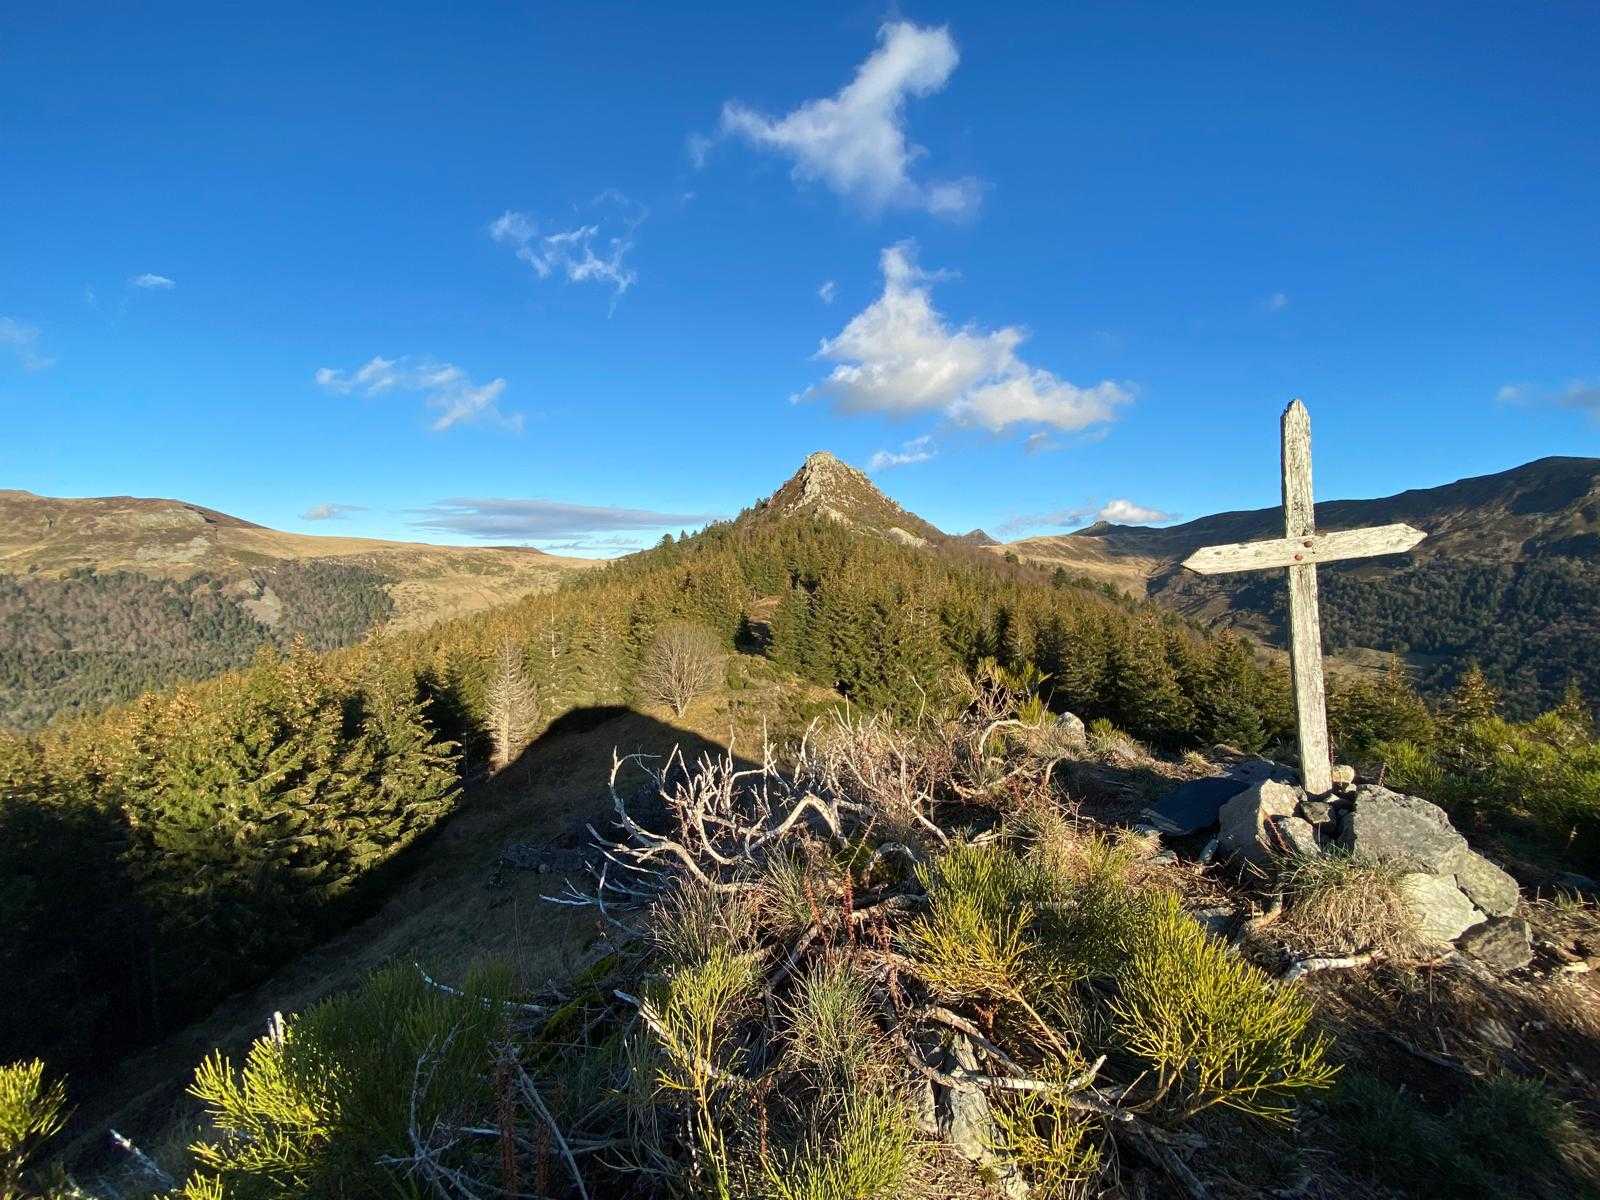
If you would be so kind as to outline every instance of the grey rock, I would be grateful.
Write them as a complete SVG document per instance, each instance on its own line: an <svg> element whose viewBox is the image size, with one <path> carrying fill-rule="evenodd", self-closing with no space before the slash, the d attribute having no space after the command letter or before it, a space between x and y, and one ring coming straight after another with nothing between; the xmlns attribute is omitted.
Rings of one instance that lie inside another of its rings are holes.
<svg viewBox="0 0 1600 1200"><path fill-rule="evenodd" d="M1341 825L1339 843L1352 852L1428 874L1453 874L1458 860L1468 849L1466 839L1452 828L1443 810L1420 798L1407 796L1371 784L1358 788L1353 804Z"/></svg>
<svg viewBox="0 0 1600 1200"><path fill-rule="evenodd" d="M1415 918L1418 936L1426 941L1440 944L1451 943L1464 932L1485 919L1485 915L1471 903L1455 884L1452 876L1418 872L1402 876L1398 884L1401 895Z"/></svg>
<svg viewBox="0 0 1600 1200"><path fill-rule="evenodd" d="M1286 816L1271 818L1271 828L1277 836L1273 839L1275 844L1296 855L1303 856L1314 856L1320 853L1314 827L1309 821L1297 816Z"/></svg>
<svg viewBox="0 0 1600 1200"><path fill-rule="evenodd" d="M1333 819L1334 813L1332 807L1327 801L1317 800L1306 800L1299 807L1299 816L1314 826L1321 826L1329 824Z"/></svg>
<svg viewBox="0 0 1600 1200"><path fill-rule="evenodd" d="M1354 767L1346 764L1338 764L1331 767L1330 776L1332 784L1337 789L1352 787L1356 780L1356 772Z"/></svg>
<svg viewBox="0 0 1600 1200"><path fill-rule="evenodd" d="M1076 715L1070 712L1063 712L1056 717L1054 724L1056 735L1069 743L1081 748L1087 746L1087 733L1085 723Z"/></svg>
<svg viewBox="0 0 1600 1200"><path fill-rule="evenodd" d="M999 1133L986 1095L978 1084L965 1084L957 1087L945 1089L939 1122L940 1132L957 1152L973 1163L993 1173L996 1184L1003 1194L1016 1200L1024 1200L1030 1190L1013 1160L994 1152ZM948 1058L950 1075L960 1081L964 1075L978 1073L978 1063L969 1039L957 1033L951 1040Z"/></svg>
<svg viewBox="0 0 1600 1200"><path fill-rule="evenodd" d="M1220 829L1218 851L1223 856L1238 855L1258 864L1270 863L1274 847L1268 836L1266 824L1270 818L1292 816L1302 798L1301 790L1288 784L1269 779L1258 783L1229 800L1219 812Z"/></svg>
<svg viewBox="0 0 1600 1200"><path fill-rule="evenodd" d="M1226 907L1210 907L1191 911L1189 915L1215 936L1226 939L1231 932L1236 922L1236 914L1233 909Z"/></svg>
<svg viewBox="0 0 1600 1200"><path fill-rule="evenodd" d="M1463 851L1453 866L1456 883L1476 905L1493 916L1506 916L1512 912L1519 900L1519 889L1516 880L1506 872L1482 856L1468 849Z"/></svg>
<svg viewBox="0 0 1600 1200"><path fill-rule="evenodd" d="M1496 916L1469 929L1458 938L1457 944L1460 949L1487 966L1499 971L1512 971L1528 965L1533 957L1530 928L1525 919Z"/></svg>

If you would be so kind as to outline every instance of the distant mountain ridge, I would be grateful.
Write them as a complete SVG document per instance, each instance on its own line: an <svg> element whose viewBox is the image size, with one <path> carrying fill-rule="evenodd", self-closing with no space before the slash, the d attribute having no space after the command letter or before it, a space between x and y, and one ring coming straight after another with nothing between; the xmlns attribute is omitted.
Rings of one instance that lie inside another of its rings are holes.
<svg viewBox="0 0 1600 1200"><path fill-rule="evenodd" d="M1429 536L1410 554L1323 569L1323 616L1329 647L1352 653L1373 651L1406 653L1425 687L1445 688L1468 659L1479 659L1521 712L1553 702L1571 677L1600 699L1600 458L1548 457L1497 473L1376 499L1320 501L1316 506L1317 528L1329 531L1404 521ZM1182 569L1181 561L1199 547L1282 536L1281 507L1218 514L1162 528L1098 523L1072 533L1028 538L990 549L1155 600L1208 625L1237 627L1281 645L1284 590L1280 572L1201 577Z"/></svg>

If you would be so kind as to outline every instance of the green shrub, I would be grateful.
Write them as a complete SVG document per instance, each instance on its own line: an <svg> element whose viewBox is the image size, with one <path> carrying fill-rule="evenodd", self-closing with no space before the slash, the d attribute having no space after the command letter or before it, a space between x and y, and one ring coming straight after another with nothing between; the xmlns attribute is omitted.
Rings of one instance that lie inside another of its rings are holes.
<svg viewBox="0 0 1600 1200"><path fill-rule="evenodd" d="M1112 1008L1118 1038L1154 1070L1162 1091L1185 1117L1219 1104L1269 1119L1287 1119L1292 1111L1289 1099L1303 1090L1327 1087L1336 1070L1326 1062L1327 1038L1308 1033L1313 1007L1297 988L1279 986L1183 912L1175 895L1157 896L1141 914L1134 950L1119 978L1119 994Z"/></svg>
<svg viewBox="0 0 1600 1200"><path fill-rule="evenodd" d="M1089 1184L1099 1177L1103 1165L1097 1130L1091 1120L1081 1111L1070 1108L1062 1096L1045 1092L1020 1093L1008 1103L994 1105L991 1109L999 1136L998 1148L1004 1151L1026 1175L1031 1195L1046 1200L1064 1200L1084 1194Z"/></svg>
<svg viewBox="0 0 1600 1200"><path fill-rule="evenodd" d="M65 1122L66 1092L64 1083L59 1080L46 1083L44 1062L35 1060L0 1066L0 1200L20 1197L24 1173L43 1143L59 1132Z"/></svg>
<svg viewBox="0 0 1600 1200"><path fill-rule="evenodd" d="M491 1047L505 1032L500 1000L509 988L495 972L472 979L464 997L451 996L428 986L411 967L395 966L372 975L356 992L322 1002L285 1024L281 1038L270 1034L253 1043L240 1070L217 1053L199 1067L191 1091L204 1105L216 1135L191 1147L199 1167L183 1188L185 1200L225 1194L234 1200L289 1200L294 1197L347 1198L421 1194L399 1171L386 1171L379 1165L384 1158L410 1155L412 1130L424 1138L444 1116L487 1103Z"/></svg>

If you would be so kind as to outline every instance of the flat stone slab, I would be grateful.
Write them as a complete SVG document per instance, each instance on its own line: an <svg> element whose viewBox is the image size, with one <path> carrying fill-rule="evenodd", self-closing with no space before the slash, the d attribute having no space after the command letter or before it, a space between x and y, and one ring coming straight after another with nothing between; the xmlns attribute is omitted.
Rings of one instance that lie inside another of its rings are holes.
<svg viewBox="0 0 1600 1200"><path fill-rule="evenodd" d="M1144 820L1165 834L1176 836L1191 834L1217 824L1220 811L1224 804L1249 786L1248 782L1232 776L1219 776L1186 781L1140 814Z"/></svg>
<svg viewBox="0 0 1600 1200"><path fill-rule="evenodd" d="M1519 900L1519 888L1516 880L1501 868L1475 852L1466 849L1457 859L1454 866L1455 882L1477 906L1494 916L1503 917L1511 913Z"/></svg>

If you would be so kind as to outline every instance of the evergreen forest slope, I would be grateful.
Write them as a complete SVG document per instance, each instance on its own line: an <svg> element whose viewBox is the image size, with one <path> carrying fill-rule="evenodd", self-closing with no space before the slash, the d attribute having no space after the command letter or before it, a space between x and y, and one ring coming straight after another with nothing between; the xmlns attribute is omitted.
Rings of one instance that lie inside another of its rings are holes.
<svg viewBox="0 0 1600 1200"><path fill-rule="evenodd" d="M57 714L86 712L131 699L146 690L242 667L262 645L286 648L298 639L318 651L352 644L376 628L407 629L511 601L524 594L553 587L566 573L591 564L518 547L451 547L284 533L203 507L175 501L126 497L58 499L0 490L0 723L16 729L35 728Z"/></svg>
<svg viewBox="0 0 1600 1200"><path fill-rule="evenodd" d="M1495 474L1372 500L1325 501L1317 505L1318 527L1329 531L1401 521L1430 535L1410 555L1326 567L1319 571L1326 644L1335 653L1394 652L1405 656L1424 690L1439 695L1453 686L1468 662L1476 659L1513 712L1523 716L1556 703L1571 678L1592 694L1600 691L1600 458L1550 457ZM1275 571L1200 578L1177 565L1199 546L1281 537L1281 508L1219 514L1160 529L1099 523L1072 534L1028 538L994 550L1147 597L1212 627L1238 629L1277 645L1285 645L1286 586Z"/></svg>

